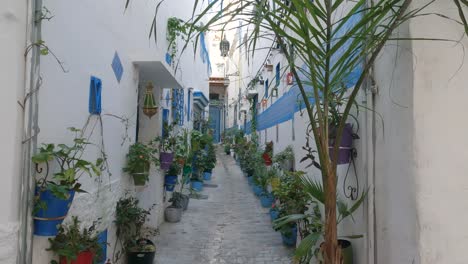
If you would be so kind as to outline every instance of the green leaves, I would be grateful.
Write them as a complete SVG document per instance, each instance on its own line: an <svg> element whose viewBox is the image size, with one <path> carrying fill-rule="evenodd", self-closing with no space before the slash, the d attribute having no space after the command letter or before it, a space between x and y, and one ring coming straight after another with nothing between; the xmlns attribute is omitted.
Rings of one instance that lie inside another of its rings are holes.
<svg viewBox="0 0 468 264"><path fill-rule="evenodd" d="M90 227L85 228L81 228L80 222L76 216L73 216L71 224L63 224L59 226L57 235L53 238L49 238L50 247L45 250L52 251L56 255L67 258L68 261L75 260L82 251L89 251L95 254L95 256L100 256L102 253L102 249L96 234L96 227L99 223L99 221L94 221ZM53 264L58 263L54 260L49 263Z"/></svg>

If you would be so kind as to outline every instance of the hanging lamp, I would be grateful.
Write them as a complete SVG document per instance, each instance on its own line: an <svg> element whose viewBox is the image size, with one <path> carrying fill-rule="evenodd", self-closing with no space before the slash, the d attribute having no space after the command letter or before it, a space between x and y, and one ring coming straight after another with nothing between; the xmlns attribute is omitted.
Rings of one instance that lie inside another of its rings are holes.
<svg viewBox="0 0 468 264"><path fill-rule="evenodd" d="M143 112L146 115L150 118L158 112L158 107L155 100L153 93L153 84L150 82L149 81L146 87L146 91L144 99Z"/></svg>
<svg viewBox="0 0 468 264"><path fill-rule="evenodd" d="M220 42L220 46L221 56L223 57L227 57L230 49L230 42L226 39L226 35L224 35L224 37Z"/></svg>

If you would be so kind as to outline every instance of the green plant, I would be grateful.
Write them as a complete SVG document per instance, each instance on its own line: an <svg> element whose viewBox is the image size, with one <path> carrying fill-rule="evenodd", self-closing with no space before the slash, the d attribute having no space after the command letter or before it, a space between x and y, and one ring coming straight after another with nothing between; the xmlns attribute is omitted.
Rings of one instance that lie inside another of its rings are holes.
<svg viewBox="0 0 468 264"><path fill-rule="evenodd" d="M179 134L176 138L175 151L175 155L177 160L184 160L184 162L187 160L189 152L188 132L187 129L184 129L182 134Z"/></svg>
<svg viewBox="0 0 468 264"><path fill-rule="evenodd" d="M39 192L50 190L57 198L65 200L68 199L69 191L73 190L77 192L85 192L81 189L81 185L78 179L85 173L92 177L93 175L100 176L104 159L98 158L95 162L91 162L82 158L86 147L91 144L83 137L81 129L71 128L68 129L76 134L72 145L60 144L55 145L51 143L42 145L37 154L33 155L32 160L36 165L45 164L46 170L43 178L38 179L36 182ZM57 165L58 171L52 174L52 178L49 178L49 167L52 160ZM39 193L35 198L35 210L41 208L45 209L45 205L39 201Z"/></svg>
<svg viewBox="0 0 468 264"><path fill-rule="evenodd" d="M155 149L159 149L160 152L173 152L177 142L177 136L174 132L174 127L176 124L175 122L171 124L164 123L166 124L162 125L164 126L164 134L163 136L159 136L152 140L150 143Z"/></svg>
<svg viewBox="0 0 468 264"><path fill-rule="evenodd" d="M173 194L169 201L170 202L171 202L173 207L178 208L182 208L183 206L183 202L184 198L182 193L178 192L173 192Z"/></svg>
<svg viewBox="0 0 468 264"><path fill-rule="evenodd" d="M151 252L155 250L155 247L151 245L142 244L138 242L140 239L149 238L157 234L157 230L144 226L155 205L154 203L148 210L146 210L138 206L139 201L138 199L127 194L126 195L118 200L116 207L115 219L114 222L116 226L116 234L125 252ZM114 262L119 258L120 254L117 254L117 259L114 253Z"/></svg>
<svg viewBox="0 0 468 264"><path fill-rule="evenodd" d="M167 170L166 175L176 176L179 175L181 169L181 165L175 162L173 162L170 166L168 172Z"/></svg>
<svg viewBox="0 0 468 264"><path fill-rule="evenodd" d="M45 250L54 252L54 254L67 259L67 263L70 263L77 258L80 253L83 252L89 251L94 254L94 259L97 259L102 252L102 247L98 240L96 233L96 227L99 221L95 221L89 228L80 228L80 222L76 216L72 216L72 221L69 225L65 224L60 225L58 229L58 234L53 238L49 238L50 247ZM58 262L52 259L51 264L58 264Z"/></svg>
<svg viewBox="0 0 468 264"><path fill-rule="evenodd" d="M310 202L310 198L305 191L304 187L302 183L301 178L306 173L302 171L297 171L295 172L285 172L284 177L281 177L279 187L275 189L274 194L280 201L280 209L284 211L285 215L301 214L306 211L308 203Z"/></svg>
<svg viewBox="0 0 468 264"><path fill-rule="evenodd" d="M183 20L176 17L170 17L167 22L167 31L166 38L169 44L168 45L168 51L173 61L178 50L177 45L177 38L181 36L183 40L186 41L186 37L188 32L190 28L190 25L189 25L183 21Z"/></svg>
<svg viewBox="0 0 468 264"><path fill-rule="evenodd" d="M142 173L143 170L148 170L151 163L157 166L159 163L158 157L156 156L157 150L153 148L148 145L138 142L129 147L129 151L127 155L127 165L122 170L130 174ZM148 174L145 179L148 181Z"/></svg>
<svg viewBox="0 0 468 264"><path fill-rule="evenodd" d="M288 161L290 161L294 160L294 154L293 147L290 145L289 145L282 151L273 156L273 161L276 163L282 164Z"/></svg>
<svg viewBox="0 0 468 264"><path fill-rule="evenodd" d="M295 257L303 263L308 263L313 256L317 256L320 252L317 242L324 237L325 231L324 219L321 212L324 208L325 196L325 191L321 183L315 180L311 179L306 175L301 173L299 177L300 184L306 197L310 198L309 207L313 209L306 212L288 212L274 222L274 228L279 229L285 225L289 225L300 221L304 223L302 233L302 239L295 252ZM359 208L364 201L368 193L366 193L350 206L337 195L337 202L338 206L337 213L338 213L337 224L349 217ZM351 235L347 236L339 236L346 238L358 238L363 237L360 235Z"/></svg>

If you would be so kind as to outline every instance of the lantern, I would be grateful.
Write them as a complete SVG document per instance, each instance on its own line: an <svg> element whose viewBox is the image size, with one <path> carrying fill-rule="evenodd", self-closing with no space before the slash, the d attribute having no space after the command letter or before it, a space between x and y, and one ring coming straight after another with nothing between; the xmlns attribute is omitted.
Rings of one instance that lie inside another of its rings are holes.
<svg viewBox="0 0 468 264"><path fill-rule="evenodd" d="M230 49L230 44L228 40L227 41L225 34L223 40L220 41L220 46L221 56L223 57L227 57L228 55L228 53Z"/></svg>
<svg viewBox="0 0 468 264"><path fill-rule="evenodd" d="M149 81L146 87L146 91L144 99L143 109L143 113L149 117L150 118L158 112L158 107L155 100L153 93L153 84L150 82Z"/></svg>
<svg viewBox="0 0 468 264"><path fill-rule="evenodd" d="M265 107L267 106L267 102L268 102L266 98L262 99L262 106Z"/></svg>
<svg viewBox="0 0 468 264"><path fill-rule="evenodd" d="M271 92L271 97L275 97L274 98L278 97L278 87L276 87L272 89Z"/></svg>

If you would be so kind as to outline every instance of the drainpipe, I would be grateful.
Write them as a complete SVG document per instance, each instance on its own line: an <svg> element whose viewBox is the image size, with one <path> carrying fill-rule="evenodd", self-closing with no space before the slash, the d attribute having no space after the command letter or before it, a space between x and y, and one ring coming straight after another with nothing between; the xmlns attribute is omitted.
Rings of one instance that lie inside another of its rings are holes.
<svg viewBox="0 0 468 264"><path fill-rule="evenodd" d="M376 257L375 238L375 110L374 99L376 88L375 84L372 80L372 78L368 78L368 79L365 91L365 97L367 110L366 113L366 129L365 133L366 143L366 153L367 175L367 185L369 189L367 200L367 234L368 264L372 264L376 263L375 258Z"/></svg>
<svg viewBox="0 0 468 264"><path fill-rule="evenodd" d="M31 158L37 147L37 134L39 133L38 122L38 93L41 84L40 71L40 52L39 47L33 46L29 53L25 56L24 83L24 100L22 148L22 154L21 161L22 167L20 185L20 202L19 219L20 223L18 245L17 263L22 264L28 264L32 263L32 242L33 234L32 221L33 223L32 215L34 191L35 186L34 181L35 169L32 165ZM27 18L26 39L25 48L41 39L41 22L36 23L37 14L42 10L42 0L27 0Z"/></svg>

